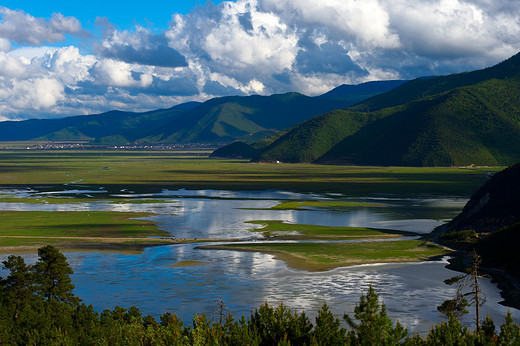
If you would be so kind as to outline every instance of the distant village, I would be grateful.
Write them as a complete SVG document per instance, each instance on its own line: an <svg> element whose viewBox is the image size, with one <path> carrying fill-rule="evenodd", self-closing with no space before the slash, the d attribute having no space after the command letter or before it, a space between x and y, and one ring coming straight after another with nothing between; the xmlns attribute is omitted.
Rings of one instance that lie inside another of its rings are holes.
<svg viewBox="0 0 520 346"><path fill-rule="evenodd" d="M26 144L23 148L27 150L155 150L160 151L194 149L208 149L222 146L222 143L189 143L167 144L136 144L114 145L108 145L90 144L87 142L83 143L73 142L61 142L42 142L29 145ZM11 146L0 149L22 149L19 147L17 148Z"/></svg>

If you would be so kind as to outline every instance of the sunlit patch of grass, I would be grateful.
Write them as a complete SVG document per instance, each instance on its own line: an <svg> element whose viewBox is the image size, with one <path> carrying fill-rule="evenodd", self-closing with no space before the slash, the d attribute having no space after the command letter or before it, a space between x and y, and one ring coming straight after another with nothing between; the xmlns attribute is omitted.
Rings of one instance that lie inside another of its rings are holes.
<svg viewBox="0 0 520 346"><path fill-rule="evenodd" d="M311 208L326 208L330 209L337 208L348 208L371 207L383 207L386 205L379 203L357 202L331 201L289 201L285 202L282 202L275 206L269 209L276 210L299 210Z"/></svg>
<svg viewBox="0 0 520 346"><path fill-rule="evenodd" d="M487 179L489 175L499 170L503 167L478 167L468 168L446 167L373 167L297 164L260 164L250 163L239 160L218 160L205 157L181 156L179 152L170 151L158 152L46 151L12 151L6 150L0 152L0 186L24 186L66 184L80 181L84 184L92 186L135 186L144 188L148 187L206 189L259 190L272 189L329 192L338 192L348 195L369 195L375 193L398 193L402 196L408 194L415 195L425 193L435 195L451 195L468 196Z"/></svg>
<svg viewBox="0 0 520 346"><path fill-rule="evenodd" d="M56 212L34 211L1 211L0 216L2 223L0 230L0 236L49 237L136 237L159 236L167 236L168 232L160 231L153 222L144 220L137 220L137 218L142 218L151 215L146 213L137 213L131 212L127 213L117 212L93 211L76 211Z"/></svg>
<svg viewBox="0 0 520 346"><path fill-rule="evenodd" d="M248 223L264 226L262 228L252 229L253 232L260 232L266 237L271 238L293 240L303 240L307 239L312 240L333 240L356 239L384 238L397 237L404 235L416 235L412 233L389 230L358 227L336 227L296 224L287 223L276 220L262 220L260 221L249 221Z"/></svg>
<svg viewBox="0 0 520 346"><path fill-rule="evenodd" d="M251 251L272 254L277 258L284 261L292 268L309 271L323 271L346 266L365 264L406 262L418 262L449 254L449 250L431 243L417 240L399 241L363 242L357 243L273 243L233 244L198 247L202 249L211 249L241 251Z"/></svg>

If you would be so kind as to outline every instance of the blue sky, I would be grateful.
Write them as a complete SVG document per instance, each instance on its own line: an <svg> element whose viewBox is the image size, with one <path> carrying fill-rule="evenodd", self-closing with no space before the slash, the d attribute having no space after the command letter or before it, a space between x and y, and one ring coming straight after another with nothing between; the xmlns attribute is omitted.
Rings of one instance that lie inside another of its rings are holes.
<svg viewBox="0 0 520 346"><path fill-rule="evenodd" d="M173 13L187 14L194 8L198 6L205 6L208 1L186 0L179 1L173 0L147 0L143 6L143 2L124 0L92 0L86 1L42 0L3 0L1 5L13 9L22 10L36 17L50 18L54 12L59 12L66 16L73 16L80 20L84 27L92 27L97 17L107 17L113 23L122 29L131 29L136 23L143 25L150 23L159 28L166 29ZM212 0L211 3L217 4L223 0Z"/></svg>
<svg viewBox="0 0 520 346"><path fill-rule="evenodd" d="M4 0L0 5L0 120L53 117L98 113L114 109L137 111L167 108L179 103L228 95L274 94L294 91L317 96L341 84L355 84L375 80L402 79L467 71L494 65L520 51L520 7L517 0L319 0L159 1L68 1Z"/></svg>

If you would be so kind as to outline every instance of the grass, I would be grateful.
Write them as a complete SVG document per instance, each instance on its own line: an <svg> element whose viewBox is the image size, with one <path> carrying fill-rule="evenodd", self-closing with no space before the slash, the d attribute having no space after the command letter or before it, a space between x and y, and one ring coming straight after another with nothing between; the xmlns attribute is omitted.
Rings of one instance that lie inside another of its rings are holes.
<svg viewBox="0 0 520 346"><path fill-rule="evenodd" d="M2 223L0 230L0 253L22 252L26 250L33 250L44 245L51 244L60 248L67 249L101 251L141 251L146 247L172 244L216 241L213 239L172 239L170 234L157 228L156 224L150 221L138 219L151 215L147 213L125 212L86 211L47 212L43 211L0 211L0 216ZM218 241L229 241L233 239L218 239Z"/></svg>
<svg viewBox="0 0 520 346"><path fill-rule="evenodd" d="M249 221L248 223L264 226L263 228L251 230L254 232L261 232L265 237L278 239L291 240L334 240L357 239L386 238L399 237L407 233L397 231L376 229L359 227L334 227L310 225L294 224L285 223L281 221L272 220L268 221Z"/></svg>
<svg viewBox="0 0 520 346"><path fill-rule="evenodd" d="M423 194L461 196L467 197L486 181L489 173L493 173L502 168L476 167L471 168L441 167L372 167L299 164L257 164L236 160L220 160L190 155L180 156L179 152L170 151L150 152L106 151L55 151L5 150L0 152L0 187L8 188L13 187L56 186L75 182L93 187L103 187L111 192L118 191L123 187L129 187L138 191L147 191L165 188L256 190L276 189L313 192L332 192L358 196L377 194L397 194L401 196Z"/></svg>
<svg viewBox="0 0 520 346"><path fill-rule="evenodd" d="M385 205L379 203L357 202L353 202L331 201L289 201L287 202L282 202L275 206L269 209L276 210L301 210L309 208L329 208L338 209L358 207L381 207Z"/></svg>
<svg viewBox="0 0 520 346"><path fill-rule="evenodd" d="M0 231L0 252L11 252L34 248L49 244L63 248L94 249L104 250L108 249L131 250L141 250L145 247L154 245L165 244L161 239L145 238L151 236L168 236L166 232L160 231L155 224L149 221L134 219L150 215L142 213L98 212L99 211L78 212L74 211L62 212L12 211L1 211L2 227Z"/></svg>
<svg viewBox="0 0 520 346"><path fill-rule="evenodd" d="M63 250L86 251L102 252L109 251L107 252L139 253L148 247L175 244L190 241L176 241L164 239L144 238L104 238L70 237L72 238L48 237L41 238L37 237L21 238L9 237L0 237L0 253L8 254L29 252L34 254L34 250L46 245L53 245Z"/></svg>
<svg viewBox="0 0 520 346"><path fill-rule="evenodd" d="M159 236L168 236L168 232L160 231L153 222L144 220L136 220L136 218L141 218L150 215L145 213L134 213L86 211L48 212L32 211L2 211L0 214L2 221L2 227L0 230L0 236L49 237L109 237L113 238L136 237Z"/></svg>
<svg viewBox="0 0 520 346"><path fill-rule="evenodd" d="M2 211L0 215L2 226L0 230L0 252L5 253L40 247L47 244L52 244L61 248L65 248L101 250L141 250L145 247L192 241L188 240L162 239L158 237L169 237L168 233L158 229L156 225L150 221L134 219L150 215L143 213L101 212L97 211L80 212L72 211L66 212Z"/></svg>
<svg viewBox="0 0 520 346"><path fill-rule="evenodd" d="M106 196L127 189L138 193L173 189L288 190L293 191L341 193L354 196L387 195L411 196L424 195L443 195L467 197L486 181L490 175L501 168L483 167L461 168L430 167L424 168L402 167L323 166L308 164L255 164L237 160L209 159L197 152L161 151L72 151L2 150L0 154L0 188L33 188L40 191L59 190L65 185L82 184L91 189L103 188L108 194L97 194L93 197L21 199L3 194L1 202L74 203L89 200L106 200L112 203L129 202ZM148 246L180 242L181 240L145 238L149 236L166 236L153 223L134 219L146 215L136 213L98 212L1 212L3 226L0 232L0 251L40 246L49 243L64 247L95 250L138 249ZM321 270L352 264L420 260L443 253L445 250L414 241L348 244L270 244L263 247L242 246L248 250L274 253L294 267ZM276 236L302 239L340 239L396 236L387 231L358 228L335 228L267 222L268 227L261 232L297 232ZM371 204L330 201L301 201L292 203L282 203L274 208L293 209L315 207L342 208L378 206ZM389 251L392 246L401 250ZM159 200L149 200L155 204ZM195 240L182 240L189 243Z"/></svg>
<svg viewBox="0 0 520 346"><path fill-rule="evenodd" d="M171 199L145 199L141 198L137 199L131 198L125 198L111 199L105 198L81 197L77 196L73 197L51 196L45 197L11 197L6 195L2 195L0 191L0 203L14 203L37 204L70 204L74 203L97 202L105 202L118 205L123 204L148 204L177 203L178 201Z"/></svg>
<svg viewBox="0 0 520 346"><path fill-rule="evenodd" d="M235 244L204 246L198 247L200 249L208 249L261 252L274 255L278 259L285 261L289 267L300 270L313 271L325 271L340 267L363 264L389 263L400 262L417 262L427 260L451 253L450 251L435 244L418 240L406 240L404 241L364 242L356 243L303 243Z"/></svg>

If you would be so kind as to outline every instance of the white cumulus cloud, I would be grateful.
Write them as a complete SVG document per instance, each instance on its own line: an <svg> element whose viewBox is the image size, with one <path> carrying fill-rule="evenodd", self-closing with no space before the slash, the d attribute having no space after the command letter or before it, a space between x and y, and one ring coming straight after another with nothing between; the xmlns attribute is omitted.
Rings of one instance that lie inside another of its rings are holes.
<svg viewBox="0 0 520 346"><path fill-rule="evenodd" d="M53 43L60 41L64 41L67 34L83 37L88 34L82 29L81 24L75 17L66 17L59 13L55 13L49 21L42 18L37 18L22 11L11 10L5 7L0 6L0 37L6 39L13 41L19 44L41 45L46 42Z"/></svg>
<svg viewBox="0 0 520 346"><path fill-rule="evenodd" d="M288 22L303 28L322 30L336 40L340 39L353 42L367 48L398 48L400 44L399 36L390 29L390 18L388 13L378 0L323 0L319 1L309 0L262 0L262 9L274 12Z"/></svg>
<svg viewBox="0 0 520 346"><path fill-rule="evenodd" d="M10 91L10 104L14 107L19 109L30 108L36 110L48 109L64 99L64 86L56 80L47 78L29 79L14 83Z"/></svg>
<svg viewBox="0 0 520 346"><path fill-rule="evenodd" d="M86 33L78 19L56 13L50 18L37 18L26 12L0 7L0 119L83 114L117 109L139 111L170 107L177 103L194 100L201 101L215 96L265 94L298 91L308 95L317 95L344 83L352 84L381 79L409 79L421 76L461 72L493 65L520 52L520 7L517 0L274 0L237 0L199 6L186 15L174 14L168 28L159 29L136 26L132 29L120 30L109 22L110 18L98 18L96 22L101 33L99 37ZM88 39L75 46L63 42L69 36Z"/></svg>
<svg viewBox="0 0 520 346"><path fill-rule="evenodd" d="M433 59L438 58L470 58L489 57L493 59L502 58L516 53L519 48L520 39L517 34L520 30L520 5L515 12L498 12L494 9L487 6L487 2L480 1L448 0L426 1L416 1L413 7L409 0L392 0L387 3L387 7L392 19L392 26L398 32L406 49L416 54Z"/></svg>

